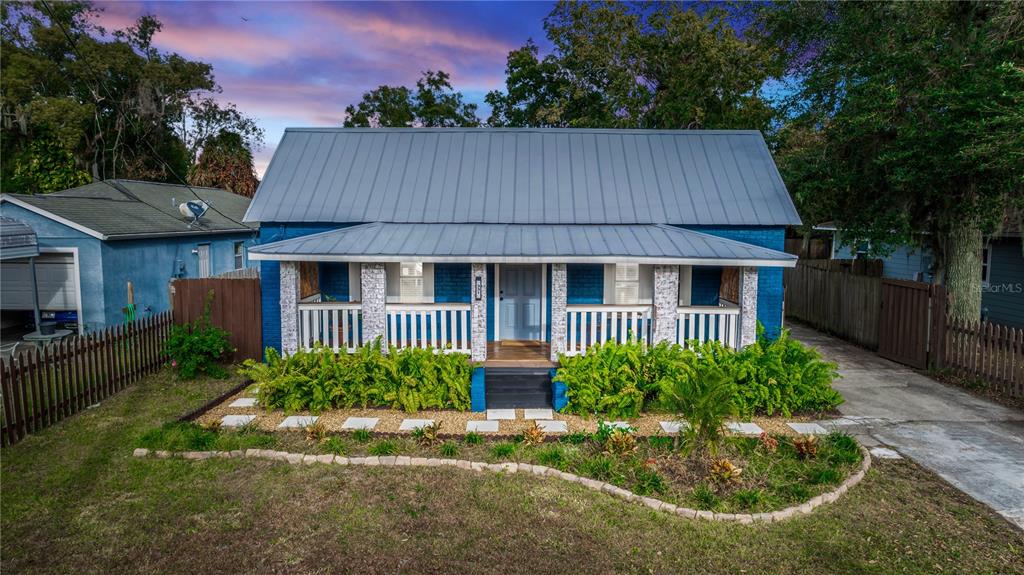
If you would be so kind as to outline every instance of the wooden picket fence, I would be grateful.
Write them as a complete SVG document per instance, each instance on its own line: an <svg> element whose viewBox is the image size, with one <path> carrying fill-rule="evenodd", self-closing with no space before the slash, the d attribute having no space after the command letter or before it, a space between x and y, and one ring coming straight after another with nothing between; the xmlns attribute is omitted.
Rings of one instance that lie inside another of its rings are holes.
<svg viewBox="0 0 1024 575"><path fill-rule="evenodd" d="M159 369L166 360L163 348L172 324L171 314L166 312L122 326L111 327L101 332L76 337L18 353L10 358L1 358L3 418L0 434L4 446L13 444L31 433L35 433L111 396Z"/></svg>
<svg viewBox="0 0 1024 575"><path fill-rule="evenodd" d="M946 320L944 345L936 366L949 369L960 376L984 380L988 385L1012 397L1024 397L1024 329L1017 329L988 322L968 323Z"/></svg>

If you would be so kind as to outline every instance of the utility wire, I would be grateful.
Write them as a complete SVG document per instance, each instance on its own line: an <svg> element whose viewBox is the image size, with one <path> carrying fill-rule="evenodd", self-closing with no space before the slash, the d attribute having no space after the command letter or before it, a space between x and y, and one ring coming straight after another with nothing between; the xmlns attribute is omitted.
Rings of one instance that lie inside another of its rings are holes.
<svg viewBox="0 0 1024 575"><path fill-rule="evenodd" d="M112 94L103 81L102 76L95 71L89 61L82 56L75 41L65 27L55 16L47 0L41 0L41 4L44 8L52 23L59 27L74 53L94 77L94 79L110 100L117 114L135 130L139 132L139 128L132 119L122 111L118 101ZM210 202L201 197L161 156L147 138L143 137L141 139L147 146L155 158L162 164L165 169L196 197L200 201L206 203L212 210L228 220L244 228L249 228L244 224L234 219L220 211ZM119 188L103 180L103 181L115 189Z"/></svg>

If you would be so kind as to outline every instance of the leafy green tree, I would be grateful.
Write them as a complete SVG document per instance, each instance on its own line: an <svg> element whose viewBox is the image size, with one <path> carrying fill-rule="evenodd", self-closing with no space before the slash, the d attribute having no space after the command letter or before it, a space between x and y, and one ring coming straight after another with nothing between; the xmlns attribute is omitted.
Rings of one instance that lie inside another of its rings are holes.
<svg viewBox="0 0 1024 575"><path fill-rule="evenodd" d="M935 255L938 277L954 297L953 315L974 322L980 317L982 235L996 231L1009 209L1024 205L1024 164L1022 152L1024 85L1022 39L1024 35L1024 9L1022 3L980 2L910 4L897 2L804 2L775 4L761 8L757 24L761 39L778 47L780 62L789 76L800 80L787 104L788 122L779 133L777 157L785 179L806 221L834 219L850 238L871 241L876 248L916 242L929 246Z"/></svg>
<svg viewBox="0 0 1024 575"><path fill-rule="evenodd" d="M364 93L360 102L346 107L344 127L470 127L480 125L476 113L476 105L464 102L463 95L452 88L449 74L443 71L428 71L416 82L415 90L402 86L380 86L374 90Z"/></svg>
<svg viewBox="0 0 1024 575"><path fill-rule="evenodd" d="M240 134L249 146L261 143L262 131L231 105L219 106L211 97L219 91L210 65L159 51L151 42L163 25L152 16L142 16L133 26L109 33L95 24L96 9L87 1L64 2L4 2L0 6L0 151L5 159L0 169L5 191L46 192L83 180L82 173L97 179L120 177L175 182L186 174L206 138L224 129ZM44 166L54 177L32 176L33 166Z"/></svg>
<svg viewBox="0 0 1024 575"><path fill-rule="evenodd" d="M253 156L240 134L223 130L216 135L206 138L198 158L189 171L188 180L192 185L221 188L248 197L254 196L259 183L254 167Z"/></svg>
<svg viewBox="0 0 1024 575"><path fill-rule="evenodd" d="M491 125L662 128L725 128L768 129L775 112L761 93L764 82L773 75L776 60L770 46L739 36L729 22L738 14L732 7L713 4L693 8L674 3L650 4L574 2L560 2L545 19L546 36L554 46L553 53L539 59L537 47L531 42L508 55L506 89L489 93L486 100L492 107Z"/></svg>

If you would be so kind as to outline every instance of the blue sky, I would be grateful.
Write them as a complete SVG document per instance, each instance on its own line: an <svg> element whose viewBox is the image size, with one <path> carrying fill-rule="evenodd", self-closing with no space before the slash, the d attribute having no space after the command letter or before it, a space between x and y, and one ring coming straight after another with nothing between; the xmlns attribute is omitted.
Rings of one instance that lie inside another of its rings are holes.
<svg viewBox="0 0 1024 575"><path fill-rule="evenodd" d="M506 54L532 38L544 48L543 18L551 10L552 2L425 2L421 3L275 2L97 2L103 11L98 23L110 30L124 28L146 13L154 15L164 24L154 41L159 48L213 64L217 81L223 88L222 100L235 103L243 112L257 119L266 132L266 146L256 154L258 171L261 175L286 126L340 126L345 106L358 101L362 93L383 84L412 86L425 69L442 69L451 74L455 88L463 92L469 101L481 104L487 91L503 87ZM488 110L482 106L481 117L486 117Z"/></svg>

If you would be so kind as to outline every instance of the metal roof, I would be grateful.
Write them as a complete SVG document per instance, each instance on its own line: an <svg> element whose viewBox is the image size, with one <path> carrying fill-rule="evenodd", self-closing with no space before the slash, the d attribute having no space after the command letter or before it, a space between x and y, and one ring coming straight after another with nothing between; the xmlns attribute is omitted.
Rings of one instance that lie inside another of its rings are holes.
<svg viewBox="0 0 1024 575"><path fill-rule="evenodd" d="M16 219L7 217L0 217L0 260L6 260L19 259L38 256L39 252L37 236L33 228L26 223Z"/></svg>
<svg viewBox="0 0 1024 575"><path fill-rule="evenodd" d="M241 232L252 232L257 226L241 222L250 199L220 189L191 186L195 194L183 185L127 180L106 180L59 192L33 195L19 194L3 194L3 200L53 219L100 239L124 239L140 237ZM181 215L178 207L180 203L196 200L197 195L213 207L200 219L198 224L190 227L190 219Z"/></svg>
<svg viewBox="0 0 1024 575"><path fill-rule="evenodd" d="M801 221L759 131L735 131L448 128L369 129L355 128L291 129L286 130L244 219L254 222L336 222L583 224L792 225Z"/></svg>
<svg viewBox="0 0 1024 575"><path fill-rule="evenodd" d="M377 262L400 261L517 263L542 262L571 263L602 263L621 262L705 265L793 266L798 258L790 254L668 225L560 225L500 224L425 224L369 223L261 245L249 249L249 259L262 260Z"/></svg>

